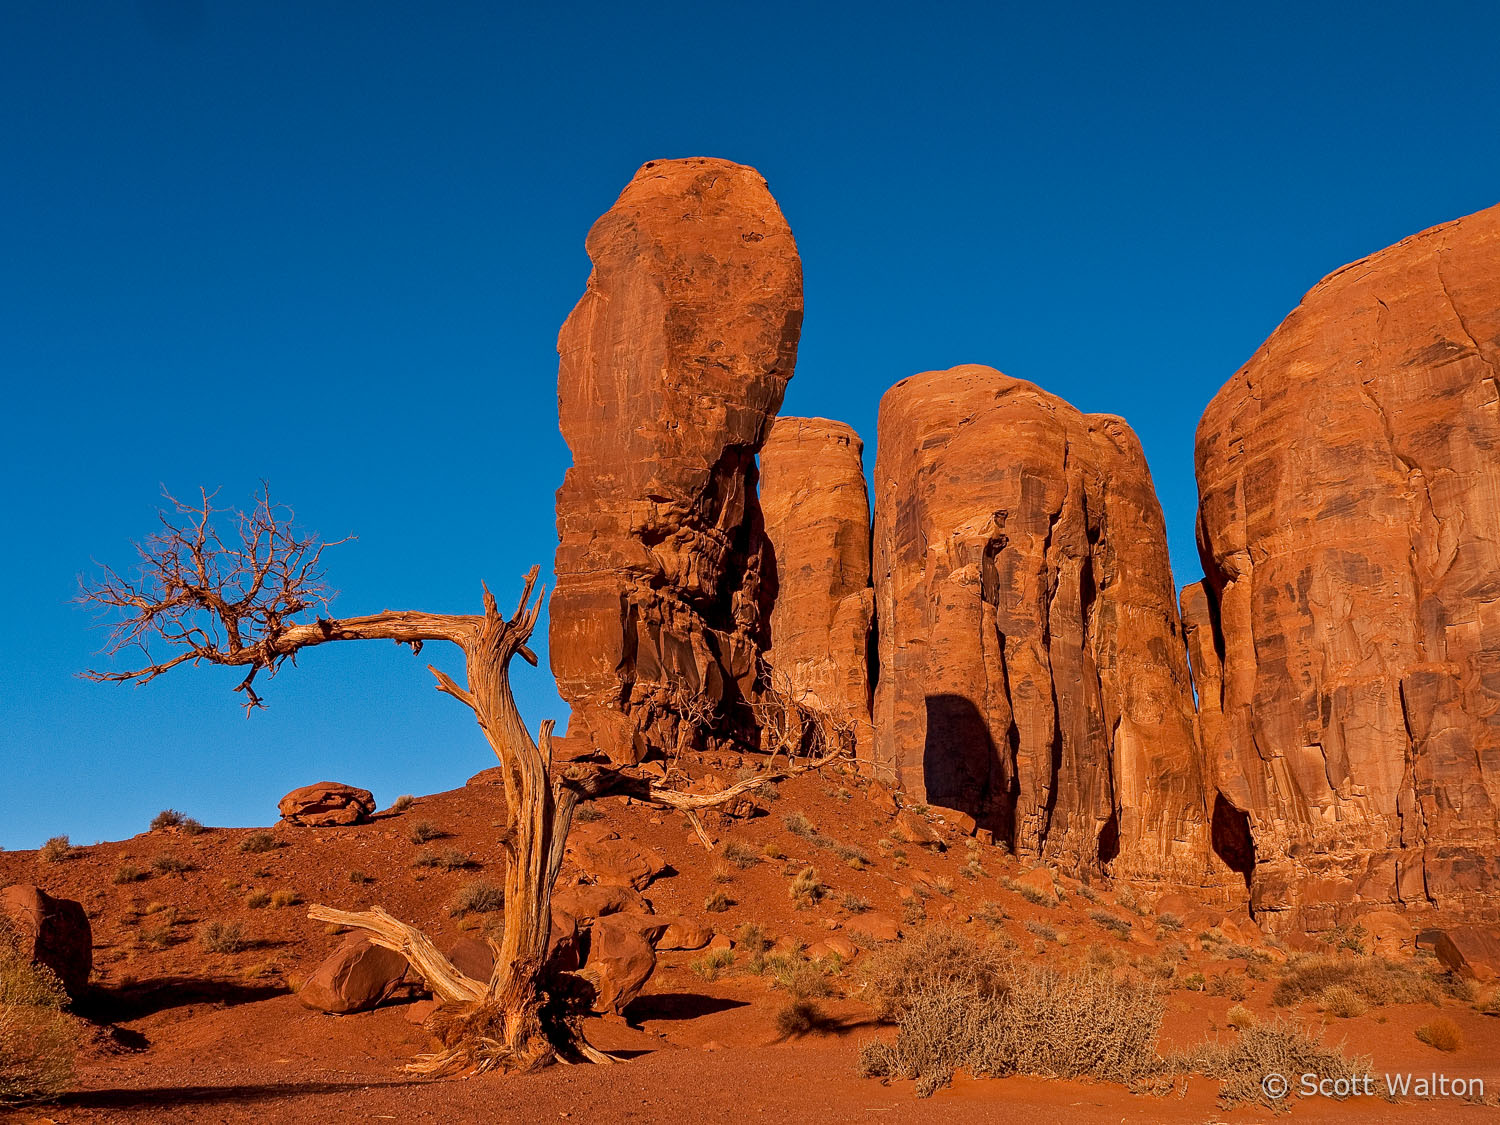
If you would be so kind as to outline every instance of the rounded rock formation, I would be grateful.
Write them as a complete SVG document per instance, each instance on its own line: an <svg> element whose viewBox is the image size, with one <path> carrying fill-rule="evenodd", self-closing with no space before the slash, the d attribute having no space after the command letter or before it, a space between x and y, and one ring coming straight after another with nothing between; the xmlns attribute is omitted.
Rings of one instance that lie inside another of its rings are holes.
<svg viewBox="0 0 1500 1125"><path fill-rule="evenodd" d="M586 244L593 266L586 292L560 331L559 423L574 460L557 495L557 583L550 605L550 658L560 694L573 710L561 755L598 748L620 763L721 739L751 746L758 740L749 703L758 691L769 611L763 580L765 544L757 499L755 459L794 367L803 309L801 264L790 229L758 172L727 161L696 158L647 162L590 232Z"/></svg>

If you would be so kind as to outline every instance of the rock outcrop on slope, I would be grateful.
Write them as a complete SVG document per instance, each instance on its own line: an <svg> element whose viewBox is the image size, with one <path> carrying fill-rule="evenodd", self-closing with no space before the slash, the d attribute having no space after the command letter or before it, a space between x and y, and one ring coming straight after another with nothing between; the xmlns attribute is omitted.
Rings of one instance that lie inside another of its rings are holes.
<svg viewBox="0 0 1500 1125"><path fill-rule="evenodd" d="M848 728L860 753L868 751L872 739L870 649L873 633L873 592L870 579L870 512L862 458L863 442L849 425L825 419L782 417L776 421L760 456L761 502L773 565L766 577L773 601L769 663L782 689L791 691L798 700L822 710Z"/></svg>
<svg viewBox="0 0 1500 1125"><path fill-rule="evenodd" d="M875 756L913 796L967 812L1023 855L1041 857L1068 869L1215 887L1218 898L1232 896L1231 874L1210 857L1207 792L1194 733L1192 698L1161 512L1138 440L1122 419L1084 414L1032 385L978 365L908 377L888 391L881 402L874 524L874 578L879 634Z"/></svg>
<svg viewBox="0 0 1500 1125"><path fill-rule="evenodd" d="M1253 837L1252 904L1276 925L1329 926L1375 904L1404 903L1492 915L1500 904L1497 823L1500 798L1500 240L1500 206L1423 232L1331 275L1318 284L1208 406L1196 436L1200 543L1207 579L1184 598L1202 707L1202 727L1221 795Z"/></svg>
<svg viewBox="0 0 1500 1125"><path fill-rule="evenodd" d="M635 762L651 751L717 743L755 744L756 730L746 701L756 694L769 617L755 459L793 371L802 317L801 265L791 231L758 172L723 160L683 159L644 164L587 238L593 268L586 292L563 326L558 342L560 424L574 461L557 496L557 584L550 606L550 656L560 693L573 710L564 752L597 747L618 761Z"/></svg>

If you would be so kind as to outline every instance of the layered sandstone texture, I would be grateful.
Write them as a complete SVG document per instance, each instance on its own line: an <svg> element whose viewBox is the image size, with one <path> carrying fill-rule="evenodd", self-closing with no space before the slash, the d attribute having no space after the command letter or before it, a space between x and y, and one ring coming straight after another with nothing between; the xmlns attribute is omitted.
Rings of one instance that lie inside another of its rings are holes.
<svg viewBox="0 0 1500 1125"><path fill-rule="evenodd" d="M1210 404L1196 434L1200 546L1207 579L1184 597L1193 632L1204 736L1223 796L1249 821L1254 847L1252 904L1275 921L1324 927L1377 904L1399 903L1494 915L1500 870L1496 862L1500 777L1500 226L1500 206L1423 232L1320 281Z"/></svg>
<svg viewBox="0 0 1500 1125"><path fill-rule="evenodd" d="M1022 855L1043 858L1067 869L1216 887L1216 895L1231 896L1230 874L1210 856L1208 800L1194 730L1193 705L1160 506L1137 438L1120 418L1082 413L1034 386L980 365L908 377L881 400L875 481L874 572L879 638L875 757L912 795L969 813Z"/></svg>
<svg viewBox="0 0 1500 1125"><path fill-rule="evenodd" d="M769 661L777 685L798 700L830 716L862 754L871 746L871 645L874 623L870 563L870 510L862 457L863 443L851 426L823 419L784 417L777 419L760 456L761 503L773 566L766 576L772 599Z"/></svg>
<svg viewBox="0 0 1500 1125"><path fill-rule="evenodd" d="M557 495L557 585L550 604L550 657L560 693L573 709L564 753L596 748L625 763L686 747L754 744L757 734L751 707L761 681L761 656L768 642L769 608L764 582L767 548L758 507L756 458L794 368L803 308L801 266L792 233L760 174L723 160L684 159L646 163L587 236L593 266L586 292L563 326L558 340L560 425L574 460Z"/></svg>

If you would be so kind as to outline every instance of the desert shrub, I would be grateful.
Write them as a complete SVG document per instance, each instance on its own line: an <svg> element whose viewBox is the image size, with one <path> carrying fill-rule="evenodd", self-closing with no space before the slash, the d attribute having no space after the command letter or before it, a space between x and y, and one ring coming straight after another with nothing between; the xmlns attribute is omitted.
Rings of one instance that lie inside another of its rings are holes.
<svg viewBox="0 0 1500 1125"><path fill-rule="evenodd" d="M270 905L271 899L270 894L264 891L254 891L247 896L245 900L245 906L249 909L259 909L264 908Z"/></svg>
<svg viewBox="0 0 1500 1125"><path fill-rule="evenodd" d="M48 839L39 850L39 858L45 862L53 863L72 858L72 848L69 837L65 835L58 835Z"/></svg>
<svg viewBox="0 0 1500 1125"><path fill-rule="evenodd" d="M773 980L773 986L786 991L795 998L802 999L826 997L832 994L833 989L821 964L811 961L801 949L784 953L766 956L764 971L769 973Z"/></svg>
<svg viewBox="0 0 1500 1125"><path fill-rule="evenodd" d="M473 866L472 861L456 850L451 848L440 851L426 850L420 854L414 862L414 866L425 867L432 867L450 871L463 869Z"/></svg>
<svg viewBox="0 0 1500 1125"><path fill-rule="evenodd" d="M803 1035L824 1025L826 1021L816 1003L808 999L794 999L778 1011L775 1022L777 1029L783 1036Z"/></svg>
<svg viewBox="0 0 1500 1125"><path fill-rule="evenodd" d="M456 894L449 908L450 915L455 916L495 912L504 908L504 889L486 880L477 879L464 884Z"/></svg>
<svg viewBox="0 0 1500 1125"><path fill-rule="evenodd" d="M1321 954L1295 956L1287 962L1273 993L1273 1002L1279 1006L1289 1006L1305 999L1318 999L1335 986L1344 986L1371 1007L1392 1004L1440 1002L1440 990L1434 981L1419 970L1378 957L1355 957Z"/></svg>
<svg viewBox="0 0 1500 1125"><path fill-rule="evenodd" d="M736 903L722 890L716 890L704 901L704 911L712 913L721 913L731 908Z"/></svg>
<svg viewBox="0 0 1500 1125"><path fill-rule="evenodd" d="M1206 991L1207 981L1205 975L1201 972L1193 972L1182 977L1180 981L1181 986L1187 990L1198 992Z"/></svg>
<svg viewBox="0 0 1500 1125"><path fill-rule="evenodd" d="M1227 1041L1209 1041L1185 1052L1172 1053L1165 1062L1164 1069L1176 1073L1198 1074L1220 1081L1220 1103L1227 1107L1246 1102L1277 1108L1284 1107L1285 1099L1271 1099L1262 1084L1266 1076L1273 1073L1290 1077L1292 1093L1297 1089L1296 1075L1313 1074L1320 1079L1353 1080L1370 1072L1370 1059L1347 1057L1340 1046L1328 1046L1293 1019L1284 1016L1272 1021L1258 1021L1243 1008L1230 1010L1237 1033Z"/></svg>
<svg viewBox="0 0 1500 1125"><path fill-rule="evenodd" d="M1364 1014L1368 1009L1368 1004L1357 992L1345 985L1336 985L1324 991L1319 1000L1319 1005L1323 1011L1337 1018L1352 1018Z"/></svg>
<svg viewBox="0 0 1500 1125"><path fill-rule="evenodd" d="M285 908L297 904L300 900L296 891L289 888L279 888L270 895L270 907L278 909Z"/></svg>
<svg viewBox="0 0 1500 1125"><path fill-rule="evenodd" d="M762 850L764 855L768 858L776 860L783 860L787 858L786 853L778 846L774 842L769 842L764 845Z"/></svg>
<svg viewBox="0 0 1500 1125"><path fill-rule="evenodd" d="M148 876L138 868L129 864L123 864L116 868L112 875L112 882L117 885L123 885L144 880Z"/></svg>
<svg viewBox="0 0 1500 1125"><path fill-rule="evenodd" d="M806 909L813 906L827 894L827 887L822 884L815 868L809 866L796 875L792 881L789 890L795 909Z"/></svg>
<svg viewBox="0 0 1500 1125"><path fill-rule="evenodd" d="M180 832L190 836L197 836L207 831L206 827L198 820L192 817L184 817L177 827Z"/></svg>
<svg viewBox="0 0 1500 1125"><path fill-rule="evenodd" d="M1243 981L1233 973L1226 972L1209 975L1207 982L1207 991L1212 995L1228 997L1240 1002L1248 997L1248 991Z"/></svg>
<svg viewBox="0 0 1500 1125"><path fill-rule="evenodd" d="M1054 907L1058 905L1057 899L1043 891L1029 884L1023 884L1011 877L1007 876L1002 879L1002 886L1015 893L1034 905L1049 907Z"/></svg>
<svg viewBox="0 0 1500 1125"><path fill-rule="evenodd" d="M975 852L960 870L960 874L969 879L976 879L984 877L988 874L979 860L979 856Z"/></svg>
<svg viewBox="0 0 1500 1125"><path fill-rule="evenodd" d="M759 864L762 858L762 854L736 840L730 840L723 847L721 853L724 859L742 870L746 870Z"/></svg>
<svg viewBox="0 0 1500 1125"><path fill-rule="evenodd" d="M285 846L283 842L279 840L271 833L262 831L251 834L242 841L239 847L240 852L248 854L261 854L270 852Z"/></svg>
<svg viewBox="0 0 1500 1125"><path fill-rule="evenodd" d="M872 909L872 904L862 897L852 892L847 892L840 898L840 904L845 910L855 914L863 913Z"/></svg>
<svg viewBox="0 0 1500 1125"><path fill-rule="evenodd" d="M810 838L816 834L816 829L807 816L798 810L785 815L783 819L784 827L793 834L803 838Z"/></svg>
<svg viewBox="0 0 1500 1125"><path fill-rule="evenodd" d="M1026 930L1044 941L1057 942L1060 936L1059 932L1053 925L1037 920L1029 920L1025 922Z"/></svg>
<svg viewBox="0 0 1500 1125"><path fill-rule="evenodd" d="M1414 1033L1419 1040L1441 1051L1452 1052L1462 1047L1464 1041L1460 1028L1448 1017L1439 1017L1417 1028Z"/></svg>
<svg viewBox="0 0 1500 1125"><path fill-rule="evenodd" d="M410 794L402 794L396 798L391 807L391 811L398 813L403 812L412 807L415 801L415 797Z"/></svg>
<svg viewBox="0 0 1500 1125"><path fill-rule="evenodd" d="M689 962L689 968L703 979L710 982L716 980L734 961L734 954L728 949L707 951L699 957Z"/></svg>
<svg viewBox="0 0 1500 1125"><path fill-rule="evenodd" d="M422 820L413 824L408 831L408 838L414 844L421 845L446 835L430 821Z"/></svg>
<svg viewBox="0 0 1500 1125"><path fill-rule="evenodd" d="M831 848L835 855L848 866L856 870L861 870L870 864L870 859L867 853L858 847L833 840Z"/></svg>
<svg viewBox="0 0 1500 1125"><path fill-rule="evenodd" d="M752 956L762 955L772 947L772 941L759 924L747 922L741 925L736 933L736 941L740 948Z"/></svg>
<svg viewBox="0 0 1500 1125"><path fill-rule="evenodd" d="M49 970L32 962L18 933L8 923L0 919L0 1105L43 1098L60 1093L71 1084L78 1039L72 1021L64 1011L68 998L58 978Z"/></svg>
<svg viewBox="0 0 1500 1125"><path fill-rule="evenodd" d="M710 877L712 882L718 884L728 884L734 881L735 874L734 870L727 864L719 863L714 866L711 872Z"/></svg>
<svg viewBox="0 0 1500 1125"><path fill-rule="evenodd" d="M348 878L351 883L358 885L363 885L373 883L376 879L363 871L358 869L351 869L348 874Z"/></svg>
<svg viewBox="0 0 1500 1125"><path fill-rule="evenodd" d="M215 920L204 924L198 931L199 941L208 952L227 954L239 952L249 947L250 943L239 923L219 921Z"/></svg>
<svg viewBox="0 0 1500 1125"><path fill-rule="evenodd" d="M1161 1065L1154 1046L1165 1005L1155 990L1092 965L1065 972L1044 966L1022 967L952 931L930 929L902 948L876 956L870 983L879 1014L898 1023L896 1041L873 1040L861 1051L859 1066L862 1075L916 1079L918 1096L927 1096L948 1083L957 1068L985 1078L1021 1074L1134 1082L1156 1072Z"/></svg>
<svg viewBox="0 0 1500 1125"><path fill-rule="evenodd" d="M575 810L573 818L575 822L584 824L597 822L603 819L604 815L597 807L590 803L585 803L578 806Z"/></svg>
<svg viewBox="0 0 1500 1125"><path fill-rule="evenodd" d="M194 869L192 864L175 856L167 854L162 854L153 858L151 863L152 869L156 874L180 873L190 871Z"/></svg>
<svg viewBox="0 0 1500 1125"><path fill-rule="evenodd" d="M1132 932L1132 925L1130 921L1101 909L1097 909L1090 912L1089 917L1095 922L1114 932L1120 937L1128 939Z"/></svg>
<svg viewBox="0 0 1500 1125"><path fill-rule="evenodd" d="M180 827L187 818L177 810L168 808L161 811L152 818L149 825L149 831L160 831Z"/></svg>
<svg viewBox="0 0 1500 1125"><path fill-rule="evenodd" d="M1182 927L1182 921L1174 914L1170 912L1165 912L1157 917L1157 924L1160 929L1171 932L1179 931Z"/></svg>
<svg viewBox="0 0 1500 1125"><path fill-rule="evenodd" d="M156 950L164 950L173 943L174 937L171 921L163 920L158 920L150 925L143 925L137 934L137 943Z"/></svg>
<svg viewBox="0 0 1500 1125"><path fill-rule="evenodd" d="M934 881L933 888L939 893L947 897L952 897L955 892L955 888L951 880L946 877L940 877Z"/></svg>

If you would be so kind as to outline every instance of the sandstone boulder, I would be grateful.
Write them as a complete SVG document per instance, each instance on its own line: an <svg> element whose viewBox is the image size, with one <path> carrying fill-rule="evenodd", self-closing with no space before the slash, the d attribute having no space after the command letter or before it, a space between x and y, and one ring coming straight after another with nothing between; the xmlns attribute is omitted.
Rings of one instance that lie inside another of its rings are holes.
<svg viewBox="0 0 1500 1125"><path fill-rule="evenodd" d="M1442 964L1451 971L1465 978L1482 982L1494 980L1500 973L1500 927L1471 925L1452 927L1440 930L1434 935L1433 950Z"/></svg>
<svg viewBox="0 0 1500 1125"><path fill-rule="evenodd" d="M54 972L69 995L77 998L87 986L92 970L92 932L88 918L81 904L72 900L52 897L34 885L16 884L0 889L0 919L7 923L21 947L22 955Z"/></svg>
<svg viewBox="0 0 1500 1125"><path fill-rule="evenodd" d="M367 822L375 811L375 802L370 791L339 783L321 782L293 790L281 799L278 806L282 819L291 824L310 827L344 826Z"/></svg>
<svg viewBox="0 0 1500 1125"><path fill-rule="evenodd" d="M890 942L900 939L900 927L896 920L888 915L876 912L866 912L850 920L849 927L852 934L861 935L875 942Z"/></svg>
<svg viewBox="0 0 1500 1125"><path fill-rule="evenodd" d="M597 918L618 913L649 914L653 912L650 903L628 885L594 885L586 884L553 893L552 906L568 913L580 923L587 924Z"/></svg>
<svg viewBox="0 0 1500 1125"><path fill-rule="evenodd" d="M597 990L592 1010L599 1014L619 1014L640 992L654 971L656 961L654 948L642 931L637 916L616 914L597 919L591 928L588 955L581 974L592 982Z"/></svg>
<svg viewBox="0 0 1500 1125"><path fill-rule="evenodd" d="M642 891L668 867L666 863L656 851L613 837L584 844L575 854L575 861L594 878L598 885L628 887Z"/></svg>
<svg viewBox="0 0 1500 1125"><path fill-rule="evenodd" d="M398 995L415 990L417 981L408 979L409 964L401 954L373 944L363 934L351 934L333 953L316 967L303 983L298 993L298 1000L308 1008L334 1014L346 1014L370 1010Z"/></svg>
<svg viewBox="0 0 1500 1125"><path fill-rule="evenodd" d="M1500 206L1426 231L1329 275L1312 290L1208 406L1197 432L1198 537L1207 577L1183 596L1184 614L1201 704L1200 727L1222 805L1215 817L1233 831L1257 912L1275 928L1332 926L1368 910L1405 902L1493 918L1500 898L1500 461Z"/></svg>
<svg viewBox="0 0 1500 1125"><path fill-rule="evenodd" d="M849 425L824 419L783 417L776 420L760 456L761 505L773 563L766 577L772 601L769 661L778 686L807 706L823 711L848 732L854 747L864 754L872 743L870 646L874 621L874 598L870 575L870 513L862 457L863 443Z"/></svg>
<svg viewBox="0 0 1500 1125"><path fill-rule="evenodd" d="M875 758L914 799L961 809L1023 857L1046 859L1066 869L1208 887L1228 898L1232 873L1210 863L1208 793L1194 727L1193 702L1161 512L1139 442L1121 418L1084 414L1036 386L972 364L904 379L881 400L875 485L874 564L880 659L875 705Z"/></svg>
<svg viewBox="0 0 1500 1125"><path fill-rule="evenodd" d="M587 247L593 266L586 292L563 326L559 339L559 423L574 460L557 495L557 585L550 602L550 656L559 692L573 709L563 754L598 748L619 762L638 762L649 752L708 746L718 739L754 746L758 738L749 709L736 704L758 695L760 657L768 642L767 548L757 498L756 458L794 368L802 315L802 268L790 230L758 172L726 161L694 158L648 162L589 233Z"/></svg>
<svg viewBox="0 0 1500 1125"><path fill-rule="evenodd" d="M903 809L897 814L894 831L903 841L920 846L930 847L937 850L945 850L945 843L927 819L912 809Z"/></svg>

